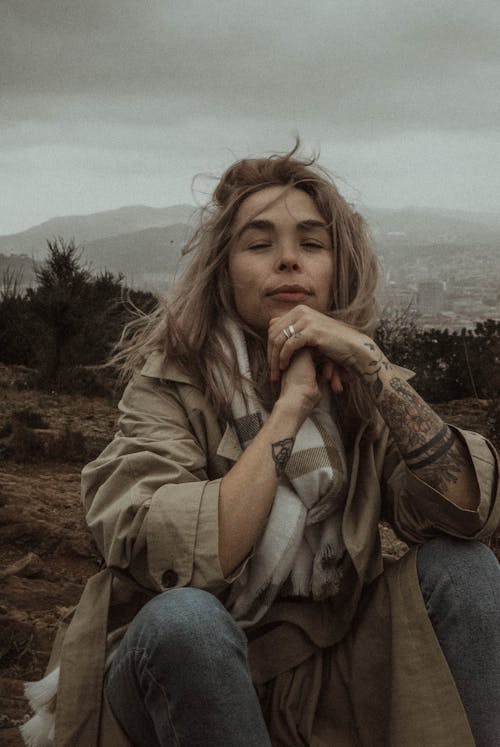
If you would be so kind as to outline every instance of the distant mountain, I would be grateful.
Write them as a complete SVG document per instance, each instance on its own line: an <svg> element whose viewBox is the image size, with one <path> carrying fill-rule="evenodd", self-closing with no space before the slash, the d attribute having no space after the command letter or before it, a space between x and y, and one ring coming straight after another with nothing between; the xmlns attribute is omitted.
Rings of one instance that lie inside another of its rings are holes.
<svg viewBox="0 0 500 747"><path fill-rule="evenodd" d="M195 217L198 209L191 205L175 205L170 207L156 208L145 206L132 206L86 215L78 215L53 218L19 233L0 236L0 252L5 253L26 254L37 258L46 255L46 240L56 237L62 237L67 240L74 238L77 245L108 237L133 233L150 228L157 228L182 223L189 224Z"/></svg>
<svg viewBox="0 0 500 747"><path fill-rule="evenodd" d="M163 290L174 274L182 265L181 250L191 234L199 211L189 204L161 208L134 206L88 215L55 218L17 234L0 237L0 272L8 266L17 273L22 269L23 284L32 282L33 276L30 258L43 259L46 255L46 240L60 236L67 241L73 238L82 248L82 259L96 271L107 269L115 273L123 272L129 285ZM384 256L385 267L404 267L409 259L417 257L442 264L453 263L455 254L463 256L470 251L481 262L481 256L500 255L500 214L467 212L413 207L395 210L369 207L358 207L366 219L379 255ZM29 255L21 259L21 254Z"/></svg>
<svg viewBox="0 0 500 747"><path fill-rule="evenodd" d="M0 253L26 254L38 258L46 255L46 240L61 236L67 240L74 238L77 244L89 244L104 238L129 235L149 229L181 224L193 225L199 215L196 206L183 204L160 208L144 206L132 206L86 215L78 215L54 218L19 233L0 236ZM363 206L358 208L366 218L377 246L400 244L419 245L427 243L498 243L500 239L500 213L477 213L461 211L411 207L400 209L386 209Z"/></svg>
<svg viewBox="0 0 500 747"><path fill-rule="evenodd" d="M124 275L128 285L141 288L164 289L184 264L181 252L192 231L190 226L182 223L160 228L150 228L140 231L104 238L81 244L81 264L95 273L107 270L116 274L120 273ZM35 284L35 275L33 259L25 255L4 255L0 253L0 285L15 282L23 288Z"/></svg>
<svg viewBox="0 0 500 747"><path fill-rule="evenodd" d="M410 207L401 209L388 209L364 207L360 209L369 226L375 242L379 248L385 243L391 244L395 242L402 244L417 245L436 243L469 243L473 244L496 243L500 242L500 214L443 210L439 209Z"/></svg>
<svg viewBox="0 0 500 747"><path fill-rule="evenodd" d="M104 238L83 244L82 260L90 264L92 270L96 271L109 270L115 273L122 272L129 283L135 286L162 286L161 278L170 277L182 266L181 252L191 233L191 227L182 223L160 228L151 228L136 232Z"/></svg>

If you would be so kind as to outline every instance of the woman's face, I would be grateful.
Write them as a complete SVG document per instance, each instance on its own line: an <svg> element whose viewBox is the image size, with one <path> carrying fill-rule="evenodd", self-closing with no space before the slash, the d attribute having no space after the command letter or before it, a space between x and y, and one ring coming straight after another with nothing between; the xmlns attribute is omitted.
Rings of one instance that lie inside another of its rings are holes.
<svg viewBox="0 0 500 747"><path fill-rule="evenodd" d="M330 306L334 264L330 233L324 220L311 197L301 189L270 186L248 197L240 206L235 218L234 235L229 257L229 271L233 287L236 309L244 321L256 330L267 331L269 319L282 315L298 304L304 304L322 312L329 310Z"/></svg>

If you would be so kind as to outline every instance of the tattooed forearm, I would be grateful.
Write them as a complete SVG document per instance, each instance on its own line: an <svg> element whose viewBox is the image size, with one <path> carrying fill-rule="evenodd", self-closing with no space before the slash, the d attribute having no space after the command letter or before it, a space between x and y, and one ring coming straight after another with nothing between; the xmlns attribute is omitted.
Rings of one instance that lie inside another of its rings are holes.
<svg viewBox="0 0 500 747"><path fill-rule="evenodd" d="M276 475L280 478L285 469L292 452L294 443L294 438L286 438L272 444L272 457L275 463Z"/></svg>
<svg viewBox="0 0 500 747"><path fill-rule="evenodd" d="M444 424L440 418L406 381L394 376L388 379L379 399L379 409L390 428L397 436L399 447L403 454L408 453L423 446L433 439L442 428Z"/></svg>
<svg viewBox="0 0 500 747"><path fill-rule="evenodd" d="M388 376L382 386L382 390L378 400L379 409L389 427L407 465L419 478L444 494L454 497L457 490L470 491L469 498L473 500L474 481L469 458L464 448L453 432L407 382L396 376Z"/></svg>
<svg viewBox="0 0 500 747"><path fill-rule="evenodd" d="M379 347L372 340L361 344L367 353L360 357L361 364L358 372L369 393L390 430L394 441L411 471L425 482L439 491L462 508L476 509L479 498L479 491L470 456L466 448L439 416L398 373L397 367L393 367Z"/></svg>

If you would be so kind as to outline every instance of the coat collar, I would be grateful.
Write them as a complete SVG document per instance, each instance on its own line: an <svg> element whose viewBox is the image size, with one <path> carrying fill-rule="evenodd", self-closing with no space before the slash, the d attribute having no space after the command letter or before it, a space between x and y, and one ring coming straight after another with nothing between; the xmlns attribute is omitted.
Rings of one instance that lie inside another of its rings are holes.
<svg viewBox="0 0 500 747"><path fill-rule="evenodd" d="M156 350L151 353L140 371L141 375L153 378L164 379L180 383L192 384L193 380L191 376L184 371L175 361L169 360L165 360L164 352Z"/></svg>
<svg viewBox="0 0 500 747"><path fill-rule="evenodd" d="M242 452L242 450L236 431L230 422L226 426L225 430L216 452L218 456L222 457L234 462L238 459Z"/></svg>

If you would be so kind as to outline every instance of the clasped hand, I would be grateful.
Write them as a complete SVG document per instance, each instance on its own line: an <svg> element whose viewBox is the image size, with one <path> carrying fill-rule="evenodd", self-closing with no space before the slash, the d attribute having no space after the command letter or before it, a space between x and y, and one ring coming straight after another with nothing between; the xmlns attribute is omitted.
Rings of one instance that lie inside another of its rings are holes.
<svg viewBox="0 0 500 747"><path fill-rule="evenodd" d="M332 391L336 394L342 392L344 383L362 372L365 364L378 348L368 336L352 327L305 305L298 305L288 312L270 320L268 334L268 359L271 381L279 383L284 372L288 372L287 379L294 378L294 370L296 366L298 378L304 381L304 376L310 379L311 373L315 373L317 385L329 380ZM309 350L309 356L299 355L302 350Z"/></svg>

